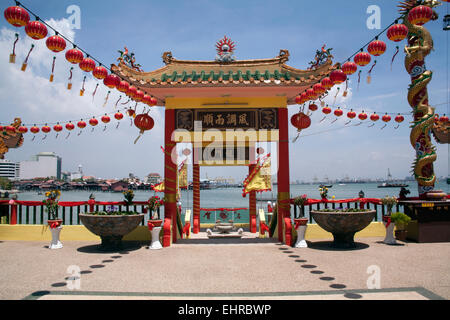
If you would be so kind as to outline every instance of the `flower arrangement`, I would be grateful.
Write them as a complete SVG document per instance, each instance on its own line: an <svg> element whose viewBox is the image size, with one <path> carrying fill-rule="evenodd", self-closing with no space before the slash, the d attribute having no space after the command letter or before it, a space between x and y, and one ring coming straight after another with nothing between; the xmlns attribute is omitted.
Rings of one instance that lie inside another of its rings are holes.
<svg viewBox="0 0 450 320"><path fill-rule="evenodd" d="M304 216L304 206L307 202L308 201L308 197L305 193L304 195L297 197L294 200L294 205L296 205L299 209L300 213L300 217L303 218Z"/></svg>
<svg viewBox="0 0 450 320"><path fill-rule="evenodd" d="M164 203L162 199L161 199L157 196L152 196L148 201L148 207L150 212L151 218L152 219L156 219L158 218L158 214L157 212L159 207Z"/></svg>
<svg viewBox="0 0 450 320"><path fill-rule="evenodd" d="M386 197L381 199L381 202L382 204L387 206L387 215L389 216L391 215L393 206L397 204L397 198L393 196L393 197L386 196Z"/></svg>
<svg viewBox="0 0 450 320"><path fill-rule="evenodd" d="M123 193L125 200L126 205L132 205L134 197L135 196L133 190L129 189L123 192Z"/></svg>
<svg viewBox="0 0 450 320"><path fill-rule="evenodd" d="M327 199L328 195L328 188L324 186L321 186L319 189L320 194L322 199Z"/></svg>
<svg viewBox="0 0 450 320"><path fill-rule="evenodd" d="M46 199L43 200L43 203L52 220L57 220L58 216L59 199L62 193L58 190L53 190L45 193Z"/></svg>

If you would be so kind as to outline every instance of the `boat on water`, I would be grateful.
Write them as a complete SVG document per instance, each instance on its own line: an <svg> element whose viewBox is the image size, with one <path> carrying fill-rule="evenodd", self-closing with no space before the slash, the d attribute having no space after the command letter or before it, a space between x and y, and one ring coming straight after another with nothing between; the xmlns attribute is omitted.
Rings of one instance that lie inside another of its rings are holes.
<svg viewBox="0 0 450 320"><path fill-rule="evenodd" d="M378 188L405 188L409 186L409 185L401 183L395 183L392 178L392 176L390 172L390 169L388 169L388 177L387 181L379 185L378 184Z"/></svg>
<svg viewBox="0 0 450 320"><path fill-rule="evenodd" d="M332 188L334 186L332 185L323 185L323 184L318 187L323 188L324 187L328 188Z"/></svg>

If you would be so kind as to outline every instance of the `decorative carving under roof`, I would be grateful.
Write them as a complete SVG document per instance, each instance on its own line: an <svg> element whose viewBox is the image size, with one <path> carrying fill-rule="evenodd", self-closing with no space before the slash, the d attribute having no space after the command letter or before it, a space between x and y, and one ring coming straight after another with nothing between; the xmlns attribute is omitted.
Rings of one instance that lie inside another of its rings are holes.
<svg viewBox="0 0 450 320"><path fill-rule="evenodd" d="M22 146L24 140L22 134L18 133L18 129L21 125L21 123L22 123L20 118L15 118L14 122L10 125L15 128L15 132L13 132L7 131L5 127L4 127L2 131L0 131L0 159L4 159L4 155L8 152L10 148L17 148Z"/></svg>
<svg viewBox="0 0 450 320"><path fill-rule="evenodd" d="M444 122L440 121L436 121L432 131L435 138L438 143L443 144L450 144L450 122L448 121Z"/></svg>

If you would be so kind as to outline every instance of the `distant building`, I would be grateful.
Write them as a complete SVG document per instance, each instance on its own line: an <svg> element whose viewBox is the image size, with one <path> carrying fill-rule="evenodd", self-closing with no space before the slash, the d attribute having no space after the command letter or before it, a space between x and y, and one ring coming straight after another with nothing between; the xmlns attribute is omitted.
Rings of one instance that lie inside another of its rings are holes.
<svg viewBox="0 0 450 320"><path fill-rule="evenodd" d="M83 176L83 170L81 165L79 165L78 168L78 172L74 172L70 174L70 180L72 181L77 180L81 180Z"/></svg>
<svg viewBox="0 0 450 320"><path fill-rule="evenodd" d="M162 182L162 177L157 173L150 173L149 175L144 178L144 183L147 184L151 184L153 185L158 184Z"/></svg>
<svg viewBox="0 0 450 320"><path fill-rule="evenodd" d="M120 181L112 183L110 187L113 192L122 192L128 190L129 186L129 184L127 182L123 181Z"/></svg>
<svg viewBox="0 0 450 320"><path fill-rule="evenodd" d="M62 159L53 152L42 152L37 155L33 156L29 161L20 161L20 178L21 180L37 178L55 177L57 179L61 179L62 176L61 171L62 163Z"/></svg>
<svg viewBox="0 0 450 320"><path fill-rule="evenodd" d="M20 177L20 165L19 163L15 163L5 160L0 160L0 177L9 178L7 179L14 180L18 180Z"/></svg>

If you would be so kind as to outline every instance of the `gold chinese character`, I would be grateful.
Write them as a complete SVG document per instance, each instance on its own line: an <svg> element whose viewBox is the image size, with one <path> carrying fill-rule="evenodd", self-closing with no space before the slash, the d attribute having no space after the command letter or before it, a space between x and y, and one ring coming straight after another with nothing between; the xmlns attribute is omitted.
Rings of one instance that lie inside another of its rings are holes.
<svg viewBox="0 0 450 320"><path fill-rule="evenodd" d="M248 126L249 124L247 120L247 114L243 114L239 116L239 124L247 125Z"/></svg>
<svg viewBox="0 0 450 320"><path fill-rule="evenodd" d="M227 125L232 125L236 126L237 124L237 119L236 114L227 114Z"/></svg>
<svg viewBox="0 0 450 320"><path fill-rule="evenodd" d="M217 115L216 124L220 125L224 125L225 121L225 120L222 116L222 114L219 114Z"/></svg>
<svg viewBox="0 0 450 320"><path fill-rule="evenodd" d="M203 121L203 125L208 126L208 125L213 126L214 124L214 119L213 114L206 114L205 116L204 114Z"/></svg>

